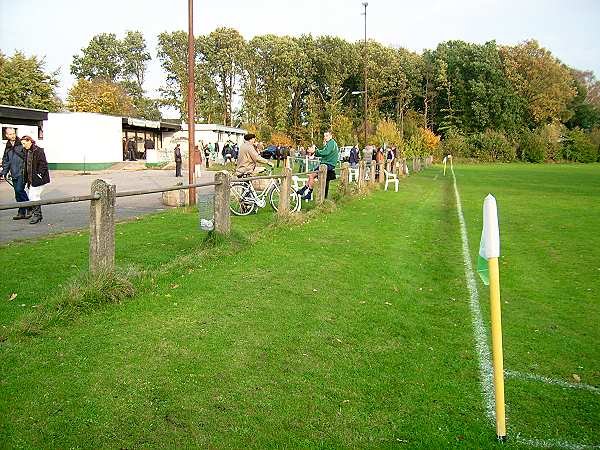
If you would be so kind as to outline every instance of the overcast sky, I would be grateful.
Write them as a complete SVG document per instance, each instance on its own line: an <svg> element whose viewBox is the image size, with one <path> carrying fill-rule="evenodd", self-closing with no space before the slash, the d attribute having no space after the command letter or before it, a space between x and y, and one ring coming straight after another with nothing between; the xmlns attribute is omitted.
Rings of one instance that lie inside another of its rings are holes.
<svg viewBox="0 0 600 450"><path fill-rule="evenodd" d="M600 0L369 0L367 11L367 36L386 45L399 46L418 52L436 47L438 43L453 39L482 43L494 39L500 44L514 44L533 38L569 66L582 70L592 70L600 78ZM152 96L164 79L156 54L157 35L164 31L187 30L187 0L100 0L92 1L70 0L0 0L0 50L10 56L18 49L26 54L46 57L46 70L60 69L59 95L64 99L74 80L69 71L73 56L86 46L95 34L112 31L121 39L126 30L142 30L153 59L148 68L145 88ZM351 41L362 39L364 32L362 0L248 0L206 1L194 0L194 35L206 34L221 26L236 28L247 40L259 34L295 35L336 35Z"/></svg>

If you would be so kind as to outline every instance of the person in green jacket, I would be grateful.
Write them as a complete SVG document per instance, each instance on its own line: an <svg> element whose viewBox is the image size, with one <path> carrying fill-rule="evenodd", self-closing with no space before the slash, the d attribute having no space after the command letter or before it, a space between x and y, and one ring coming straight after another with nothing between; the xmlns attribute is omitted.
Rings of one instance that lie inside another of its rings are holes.
<svg viewBox="0 0 600 450"><path fill-rule="evenodd" d="M339 149L337 144L332 135L332 131L326 131L324 134L323 143L324 145L322 149L317 149L314 145L307 150L307 152L321 158L321 164L327 165L327 179L325 193L325 198L328 195L329 181L336 179L335 168L339 158ZM315 174L309 174L308 177L307 184L297 192L305 200L311 200L314 181L318 176Z"/></svg>

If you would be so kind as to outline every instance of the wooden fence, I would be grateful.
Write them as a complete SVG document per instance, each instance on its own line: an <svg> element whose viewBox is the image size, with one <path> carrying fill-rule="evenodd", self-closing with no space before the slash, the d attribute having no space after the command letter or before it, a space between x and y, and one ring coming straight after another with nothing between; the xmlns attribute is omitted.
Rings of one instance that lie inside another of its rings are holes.
<svg viewBox="0 0 600 450"><path fill-rule="evenodd" d="M44 200L13 203L0 205L0 210L46 205L90 201L89 269L91 273L114 270L115 264L115 207L117 198L188 189L192 188L214 186L215 190L214 205L214 229L217 233L228 235L231 229L230 204L230 192L231 174L225 171L215 173L215 181L162 188L117 192L116 185L100 178L92 182L90 195L57 198ZM377 176L380 183L384 182L384 169L397 174L399 178L408 175L408 164L406 160L397 160L386 166L384 163L367 165L365 161L359 162L357 184L360 189L366 183L375 184ZM281 175L260 176L242 179L249 182L268 179L280 179L280 202L277 214L284 217L290 214L290 194L292 190L292 169L286 165ZM325 199L327 176L327 165L320 165L318 171L298 173L293 175L318 174L316 204L322 204ZM346 162L341 164L339 191L344 195L349 192L350 178L350 165ZM432 165L432 157L412 159L413 172L417 172L423 168Z"/></svg>

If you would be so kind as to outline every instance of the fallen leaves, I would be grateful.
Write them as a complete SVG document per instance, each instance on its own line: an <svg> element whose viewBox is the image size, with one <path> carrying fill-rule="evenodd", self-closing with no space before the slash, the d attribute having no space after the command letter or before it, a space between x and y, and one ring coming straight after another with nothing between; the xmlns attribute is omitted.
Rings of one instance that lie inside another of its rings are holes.
<svg viewBox="0 0 600 450"><path fill-rule="evenodd" d="M572 376L574 380L576 383L580 383L581 381L581 377L577 374L572 374Z"/></svg>
<svg viewBox="0 0 600 450"><path fill-rule="evenodd" d="M17 293L13 293L9 296L8 301L11 301L15 299L18 295Z"/></svg>

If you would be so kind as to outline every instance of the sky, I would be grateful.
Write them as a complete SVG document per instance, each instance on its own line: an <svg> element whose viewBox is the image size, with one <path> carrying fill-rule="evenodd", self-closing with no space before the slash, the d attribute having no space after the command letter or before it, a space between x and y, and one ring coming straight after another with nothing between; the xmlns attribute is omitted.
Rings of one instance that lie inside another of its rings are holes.
<svg viewBox="0 0 600 450"><path fill-rule="evenodd" d="M579 70L592 70L600 79L600 0L377 0L367 0L367 37L386 45L406 48L420 53L425 49L432 49L442 42L455 39L475 43L483 43L494 39L499 44L514 45L528 39L535 39L564 63ZM74 80L70 73L71 58L85 47L94 35L109 31L122 38L127 30L135 30L143 33L153 59L149 64L144 88L151 95L156 95L165 78L156 55L157 35L163 31L187 30L187 0L107 0L93 1L71 0L0 0L0 51L10 56L16 51L45 58L46 71L60 70L58 95L64 100ZM279 35L335 35L352 42L364 38L363 0L242 0L212 1L194 0L194 35L207 34L219 27L234 27L247 39L267 33Z"/></svg>

